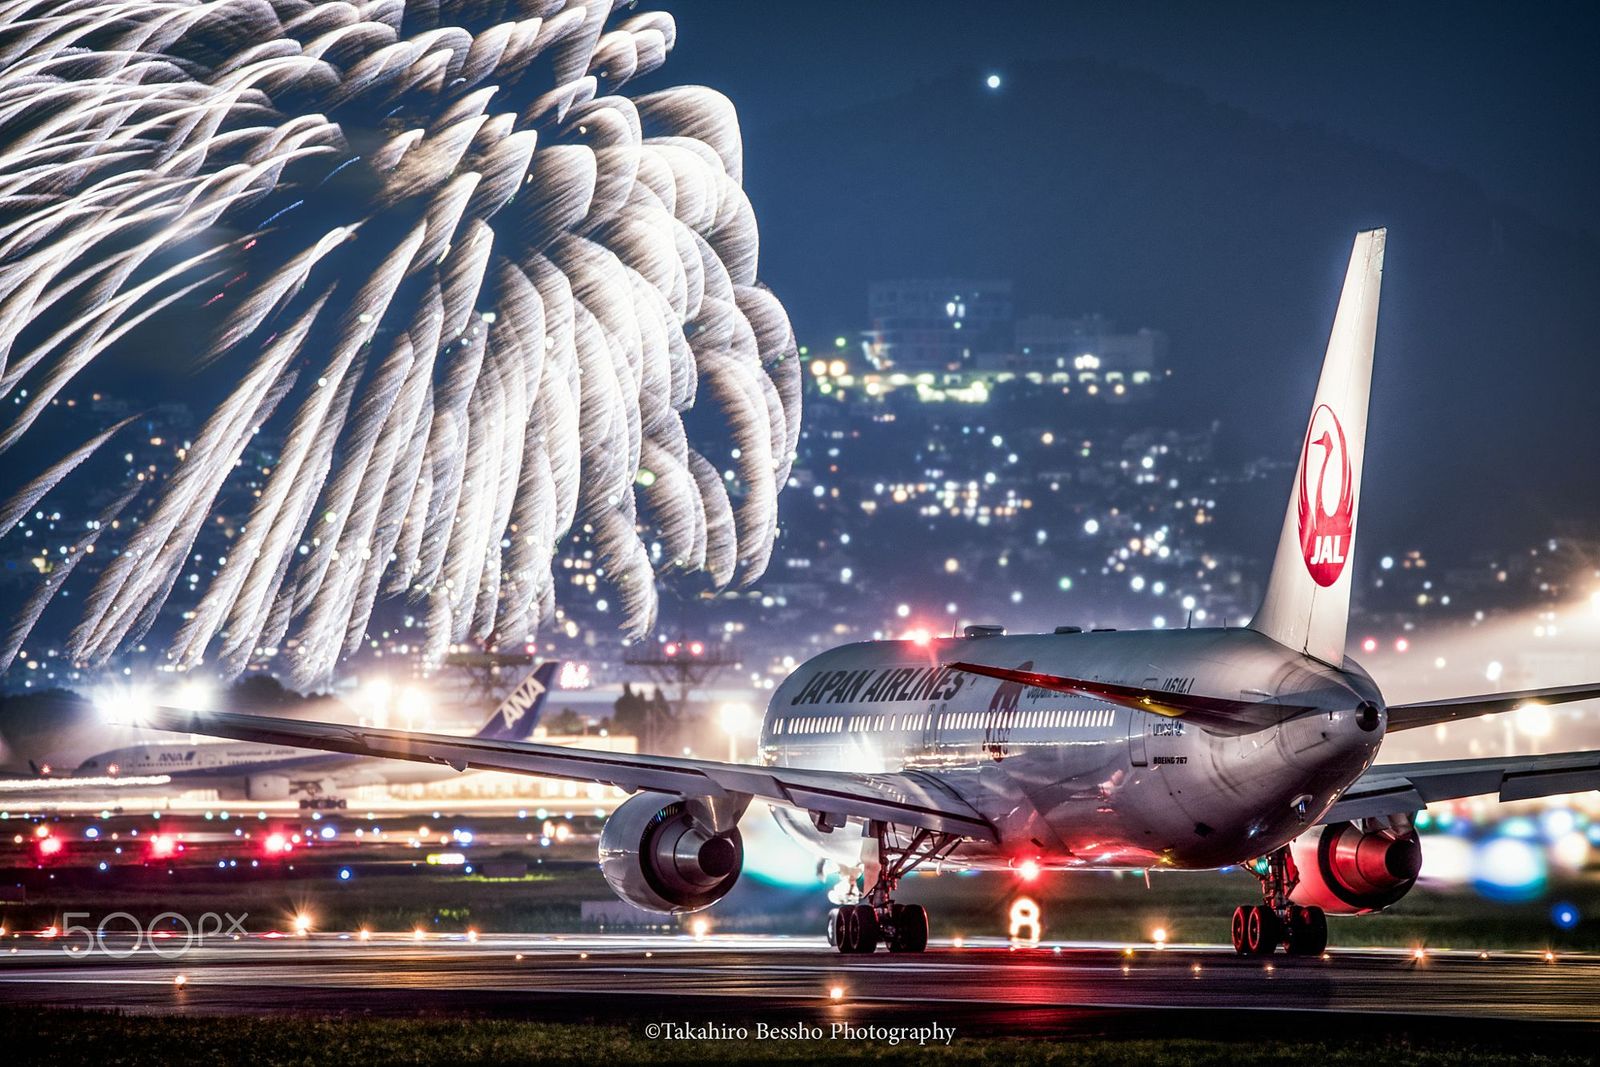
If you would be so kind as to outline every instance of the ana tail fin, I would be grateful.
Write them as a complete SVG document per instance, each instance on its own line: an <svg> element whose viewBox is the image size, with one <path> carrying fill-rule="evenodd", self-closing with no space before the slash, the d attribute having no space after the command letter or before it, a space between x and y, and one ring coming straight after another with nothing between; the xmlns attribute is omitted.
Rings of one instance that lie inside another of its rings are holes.
<svg viewBox="0 0 1600 1067"><path fill-rule="evenodd" d="M1265 595L1250 627L1280 643L1335 666L1343 664L1361 478L1363 468L1371 374L1386 230L1378 229L1357 234L1346 276Z"/></svg>
<svg viewBox="0 0 1600 1067"><path fill-rule="evenodd" d="M554 685L561 662L552 660L546 662L525 678L502 702L474 736L479 739L524 741L529 738L540 721L546 700Z"/></svg>

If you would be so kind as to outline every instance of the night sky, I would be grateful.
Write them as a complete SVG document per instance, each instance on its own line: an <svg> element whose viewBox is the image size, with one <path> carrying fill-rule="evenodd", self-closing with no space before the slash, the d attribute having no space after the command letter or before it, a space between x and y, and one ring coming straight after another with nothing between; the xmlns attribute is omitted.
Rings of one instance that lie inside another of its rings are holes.
<svg viewBox="0 0 1600 1067"><path fill-rule="evenodd" d="M677 0L678 46L660 78L712 83L739 105L746 138L746 185L762 222L764 278L779 291L805 340L863 328L866 283L876 278L938 274L1015 278L1019 314L1105 312L1128 326L1168 331L1177 381L1166 413L1176 421L1223 418L1226 445L1243 453L1291 456L1299 437L1353 231L1376 224L1390 227L1363 528L1382 541L1487 552L1600 523L1593 398L1600 388L1600 125L1593 102L1600 100L1600 8L1573 4L1531 10L1500 5L1383 4L1326 6L1133 4L759 3Z"/></svg>
<svg viewBox="0 0 1600 1067"><path fill-rule="evenodd" d="M743 134L743 181L760 229L760 278L776 292L805 346L864 334L869 283L900 278L1011 279L1017 317L1104 315L1126 332L1149 327L1168 335L1171 377L1154 400L1112 412L1129 432L1216 430L1216 470L1241 470L1262 457L1289 467L1298 450L1354 233L1380 225L1390 230L1360 513L1364 551L1397 555L1417 549L1445 566L1496 563L1557 537L1600 556L1600 151L1600 6L1427 4L1253 5L643 0L675 15L678 40L664 67L625 87L629 97L672 85L709 84L735 102ZM305 160L240 226L274 225L226 259L229 292L199 291L124 336L94 367L93 387L139 411L179 402L201 413L238 387L243 348L215 360L216 330L241 294L376 194L380 169L350 165L413 116L354 106L340 126L355 160ZM1283 512L1288 476L1252 478L1211 535L1247 560L1269 557ZM363 224L374 240L350 243L325 270L351 293L427 200L405 196ZM134 461L121 444L95 457L52 498L74 524L93 493ZM83 409L61 406L28 432L38 455L60 455L84 442ZM917 430L891 428L873 455L883 480L921 476ZM805 536L794 490L778 503L778 560ZM945 562L947 546L934 534L905 546L907 576ZM939 447L961 450L964 432L1009 413L973 407ZM714 430L708 454L724 452L724 413L702 404L689 426ZM0 466L0 500L39 471L32 458ZM48 307L29 327L43 339L78 311L70 300ZM226 233L214 229L162 249L152 263L173 262ZM1063 403L1050 435L1090 434L1082 411ZM506 89L508 114L522 107L540 79ZM313 335L304 366L328 358L328 339Z"/></svg>
<svg viewBox="0 0 1600 1067"><path fill-rule="evenodd" d="M1600 123L1593 117L1600 97L1600 10L1591 4L1355 3L1320 5L1263 3L1014 3L890 2L738 3L731 0L672 0L680 35L666 74L716 85L739 105L749 137L758 138L763 127L799 116L820 116L864 100L891 98L944 76L977 67L1002 75L1020 62L1091 60L1149 73L1279 123L1319 123L1332 132L1400 152L1410 159L1465 176L1487 193L1553 226L1600 232Z"/></svg>

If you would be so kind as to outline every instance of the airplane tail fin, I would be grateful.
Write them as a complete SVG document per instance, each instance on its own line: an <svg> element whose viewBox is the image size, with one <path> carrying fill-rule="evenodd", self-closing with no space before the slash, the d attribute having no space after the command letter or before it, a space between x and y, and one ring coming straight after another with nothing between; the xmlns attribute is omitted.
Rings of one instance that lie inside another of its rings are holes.
<svg viewBox="0 0 1600 1067"><path fill-rule="evenodd" d="M524 741L529 739L540 720L548 695L554 686L561 662L552 660L544 663L531 673L504 699L474 736L478 739Z"/></svg>
<svg viewBox="0 0 1600 1067"><path fill-rule="evenodd" d="M1250 627L1284 645L1336 666L1343 664L1361 476L1363 468L1372 364L1386 232L1375 228L1356 237L1266 591Z"/></svg>

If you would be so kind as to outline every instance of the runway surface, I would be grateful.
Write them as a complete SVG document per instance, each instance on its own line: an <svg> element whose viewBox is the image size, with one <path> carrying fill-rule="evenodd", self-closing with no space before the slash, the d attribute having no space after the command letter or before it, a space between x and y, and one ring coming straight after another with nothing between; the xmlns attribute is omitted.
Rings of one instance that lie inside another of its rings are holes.
<svg viewBox="0 0 1600 1067"><path fill-rule="evenodd" d="M1422 958L1397 950L1335 950L1323 959L1240 959L1224 946L1136 947L1053 943L1016 949L1001 941L938 942L920 956L840 957L819 939L735 937L503 936L445 936L312 934L304 937L245 937L186 947L180 939L145 944L130 955L131 938L108 937L103 947L69 953L65 940L13 935L0 953L0 999L15 1005L68 1006L162 1012L243 1013L308 1010L389 1014L441 1011L556 1019L686 1019L697 1021L841 1017L945 1022L988 1032L1012 1027L1152 1033L1185 1029L1184 1016L1216 1029L1248 1016L1251 1025L1279 1029L1291 1020L1329 1029L1357 1014L1379 1028L1430 1018L1450 1028L1517 1024L1600 1030L1600 957L1431 952Z"/></svg>

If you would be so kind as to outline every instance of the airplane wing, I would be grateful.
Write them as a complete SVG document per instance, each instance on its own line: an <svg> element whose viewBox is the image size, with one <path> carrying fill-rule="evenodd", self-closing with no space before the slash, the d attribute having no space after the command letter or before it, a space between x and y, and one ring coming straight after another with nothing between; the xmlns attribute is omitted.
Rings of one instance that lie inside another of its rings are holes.
<svg viewBox="0 0 1600 1067"><path fill-rule="evenodd" d="M1320 821L1326 823L1415 812L1432 802L1494 793L1503 802L1600 789L1600 750L1542 755L1498 757L1373 766L1345 792Z"/></svg>
<svg viewBox="0 0 1600 1067"><path fill-rule="evenodd" d="M1528 690L1488 695L1463 697L1389 706L1388 732L1417 728L1456 720L1509 711L1525 704L1554 704L1600 698L1600 683Z"/></svg>
<svg viewBox="0 0 1600 1067"><path fill-rule="evenodd" d="M1092 697L1114 704L1169 717L1181 718L1220 733L1244 733L1264 728L1311 708L1266 701L1253 702L1152 689L967 662L955 662L948 665L950 669L1072 695Z"/></svg>
<svg viewBox="0 0 1600 1067"><path fill-rule="evenodd" d="M648 790L690 797L751 796L827 818L831 825L842 825L845 818L875 819L988 841L997 840L992 824L938 779L913 772L878 774L758 766L687 758L596 751L518 741L409 732L233 713L198 712L162 706L142 717L142 724L153 728L339 752L353 755L445 764L458 770L493 770L614 785L626 791Z"/></svg>

